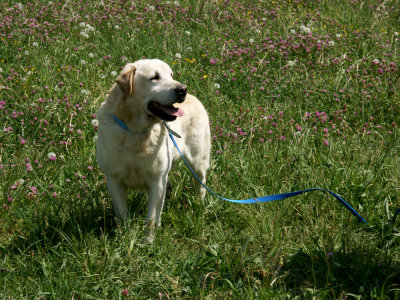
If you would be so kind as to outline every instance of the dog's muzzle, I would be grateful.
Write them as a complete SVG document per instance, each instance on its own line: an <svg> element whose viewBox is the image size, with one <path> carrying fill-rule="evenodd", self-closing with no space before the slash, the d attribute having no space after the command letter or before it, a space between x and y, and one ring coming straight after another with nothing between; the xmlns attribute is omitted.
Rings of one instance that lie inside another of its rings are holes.
<svg viewBox="0 0 400 300"><path fill-rule="evenodd" d="M187 86L180 84L175 88L176 100L178 103L182 103L184 100L187 94Z"/></svg>

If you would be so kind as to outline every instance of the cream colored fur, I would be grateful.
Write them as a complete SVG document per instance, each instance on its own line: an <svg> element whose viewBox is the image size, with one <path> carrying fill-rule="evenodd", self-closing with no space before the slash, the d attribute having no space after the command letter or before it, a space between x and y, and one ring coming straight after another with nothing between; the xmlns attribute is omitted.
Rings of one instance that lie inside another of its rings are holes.
<svg viewBox="0 0 400 300"><path fill-rule="evenodd" d="M161 225L161 214L163 207L169 173L174 161L178 159L179 155L169 138L167 130L162 124L162 120L149 111L148 106L150 101L155 101L163 105L173 105L183 110L185 114L168 123L172 130L180 134L182 138L176 138L177 144L201 180L205 183L206 177L206 172L209 167L210 141L209 119L205 109L199 100L195 97L186 93L186 87L173 79L170 67L165 63L159 60L140 60L125 66L105 100L101 105L98 112L99 127L97 145L97 157L99 165L106 175L108 189L112 199L116 215L124 220L129 216L127 201L127 188L144 188L148 190L148 200L147 223L150 227L147 231L147 237L150 242L153 238L154 228ZM127 124L129 131L123 130L115 121L113 116L117 116ZM203 199L206 190L198 183L196 187ZM184 89L186 96L180 100L176 92Z"/></svg>

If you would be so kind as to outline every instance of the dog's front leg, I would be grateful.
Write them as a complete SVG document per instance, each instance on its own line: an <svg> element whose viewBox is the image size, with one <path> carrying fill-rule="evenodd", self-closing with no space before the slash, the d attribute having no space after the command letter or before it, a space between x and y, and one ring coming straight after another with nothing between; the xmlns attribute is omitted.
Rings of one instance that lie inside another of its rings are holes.
<svg viewBox="0 0 400 300"><path fill-rule="evenodd" d="M108 176L106 177L107 185L108 189L111 196L116 216L122 219L122 220L126 220L128 216L127 197L127 189L125 185L119 181L114 179L113 177Z"/></svg>
<svg viewBox="0 0 400 300"><path fill-rule="evenodd" d="M164 203L167 185L167 176L160 178L152 183L149 188L149 193L147 217L146 222L147 220L147 227L145 233L145 238L147 242L151 243L154 241L155 229L161 225L161 215Z"/></svg>

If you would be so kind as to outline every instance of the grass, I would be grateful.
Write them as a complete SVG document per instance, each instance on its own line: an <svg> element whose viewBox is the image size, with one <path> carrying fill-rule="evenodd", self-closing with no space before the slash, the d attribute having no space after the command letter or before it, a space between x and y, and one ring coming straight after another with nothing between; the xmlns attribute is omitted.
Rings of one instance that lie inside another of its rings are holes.
<svg viewBox="0 0 400 300"><path fill-rule="evenodd" d="M391 222L394 212L399 207L400 151L399 10L396 1L179 1L144 1L140 2L102 1L89 3L70 1L5 2L0 4L0 293L1 299L227 299L304 299L400 299L399 220ZM123 65L143 57L160 58L172 66L176 79L188 85L190 92L203 102L210 115L212 136L212 166L208 174L208 186L223 196L240 199L320 186L342 195L369 223L361 224L333 198L320 191L277 202L259 205L241 205L224 202L208 194L203 203L194 195L193 180L181 161L170 176L173 188L164 208L163 221L154 245L141 245L146 208L146 192L132 191L130 195L131 220L122 225L115 220L103 173L98 168L95 156L96 111Z"/></svg>

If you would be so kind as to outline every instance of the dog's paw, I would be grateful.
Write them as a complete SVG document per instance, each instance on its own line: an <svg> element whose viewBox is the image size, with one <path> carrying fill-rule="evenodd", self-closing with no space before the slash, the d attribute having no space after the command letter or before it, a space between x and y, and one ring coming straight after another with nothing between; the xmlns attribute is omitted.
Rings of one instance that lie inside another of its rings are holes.
<svg viewBox="0 0 400 300"><path fill-rule="evenodd" d="M203 187L202 187L199 192L200 199L204 201L206 194L206 189Z"/></svg>
<svg viewBox="0 0 400 300"><path fill-rule="evenodd" d="M154 244L155 239L154 235L150 235L148 236L144 236L141 241L142 244L146 245L150 245Z"/></svg>
<svg viewBox="0 0 400 300"><path fill-rule="evenodd" d="M155 240L155 226L153 225L147 225L145 229L143 238L142 239L142 243L145 244L153 244Z"/></svg>

